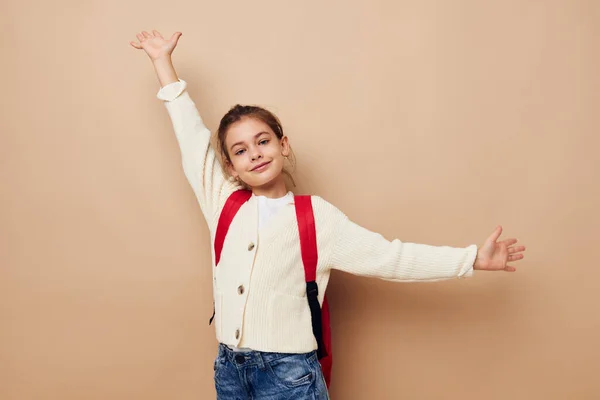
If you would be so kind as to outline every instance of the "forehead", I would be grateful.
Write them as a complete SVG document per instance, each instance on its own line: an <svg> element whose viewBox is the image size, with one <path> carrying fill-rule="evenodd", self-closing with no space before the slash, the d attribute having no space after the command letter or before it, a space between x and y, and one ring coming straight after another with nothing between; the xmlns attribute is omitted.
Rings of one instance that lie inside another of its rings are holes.
<svg viewBox="0 0 600 400"><path fill-rule="evenodd" d="M250 117L246 117L231 125L227 131L226 139L226 143L228 147L234 143L241 142L249 142L253 140L256 134L264 131L274 135L274 133L269 125L258 119Z"/></svg>

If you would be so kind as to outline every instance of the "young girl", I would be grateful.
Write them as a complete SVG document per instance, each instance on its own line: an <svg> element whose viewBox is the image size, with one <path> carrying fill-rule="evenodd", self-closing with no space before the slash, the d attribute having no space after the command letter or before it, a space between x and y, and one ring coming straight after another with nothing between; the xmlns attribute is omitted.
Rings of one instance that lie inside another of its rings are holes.
<svg viewBox="0 0 600 400"><path fill-rule="evenodd" d="M228 197L238 189L250 189L252 194L235 215L225 239L217 269L213 250L213 286L215 305L215 327L219 348L214 375L217 399L328 399L328 393L316 352L317 344L312 329L294 205L294 194L286 189L284 165L291 153L289 141L277 117L261 107L235 105L221 120L217 134L222 164L210 143L210 135L186 89L186 82L178 78L171 61L171 55L181 35L178 31L168 40L155 31L136 34L139 42L129 42L135 49L143 49L152 61L161 86L157 96L166 106L181 150L183 170L196 195L214 242L219 216ZM516 238L497 242L503 227L498 226L480 248L473 244L465 248L408 243L395 239L391 241L354 223L337 208L318 196L312 196L318 255L317 273L318 299L322 303L331 269L394 281L430 281L471 276L474 270L515 271L507 262L523 259L524 246L515 246Z"/></svg>

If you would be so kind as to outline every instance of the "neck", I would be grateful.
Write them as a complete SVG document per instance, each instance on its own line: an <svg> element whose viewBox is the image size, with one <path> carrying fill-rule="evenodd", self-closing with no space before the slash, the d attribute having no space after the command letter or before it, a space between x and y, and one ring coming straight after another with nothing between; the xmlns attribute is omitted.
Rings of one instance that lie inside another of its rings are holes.
<svg viewBox="0 0 600 400"><path fill-rule="evenodd" d="M264 196L268 198L280 198L286 195L288 191L285 185L284 179L281 175L273 181L261 186L252 187L252 191L254 195L259 196Z"/></svg>

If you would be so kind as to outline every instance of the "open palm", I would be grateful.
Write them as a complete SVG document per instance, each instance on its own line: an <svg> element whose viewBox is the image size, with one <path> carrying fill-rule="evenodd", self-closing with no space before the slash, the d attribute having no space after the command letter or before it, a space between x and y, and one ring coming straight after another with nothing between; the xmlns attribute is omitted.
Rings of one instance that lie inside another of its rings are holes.
<svg viewBox="0 0 600 400"><path fill-rule="evenodd" d="M497 240L502 232L502 227L498 226L486 241L478 250L476 259L473 268L477 270L499 271L503 270L509 272L517 271L515 267L511 265L507 265L507 262L520 260L525 256L521 253L525 251L525 246L513 246L518 239L512 238L497 242Z"/></svg>
<svg viewBox="0 0 600 400"><path fill-rule="evenodd" d="M154 30L150 33L144 31L136 35L136 36L140 43L130 42L130 45L137 49L143 49L148 55L152 61L165 56L170 56L174 50L180 37L183 33L179 32L175 32L170 39L164 39L158 31Z"/></svg>

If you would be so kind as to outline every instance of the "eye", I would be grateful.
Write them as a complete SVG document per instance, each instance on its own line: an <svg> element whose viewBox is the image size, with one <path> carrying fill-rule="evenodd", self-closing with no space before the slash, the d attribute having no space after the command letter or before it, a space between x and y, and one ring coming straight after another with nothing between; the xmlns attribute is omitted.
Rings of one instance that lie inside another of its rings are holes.
<svg viewBox="0 0 600 400"><path fill-rule="evenodd" d="M236 153L235 151L235 155L239 155L242 154L242 153L244 150L245 149L242 149L238 150Z"/></svg>
<svg viewBox="0 0 600 400"><path fill-rule="evenodd" d="M260 141L259 144L265 143L265 144L269 142L269 140L268 139L264 139Z"/></svg>

